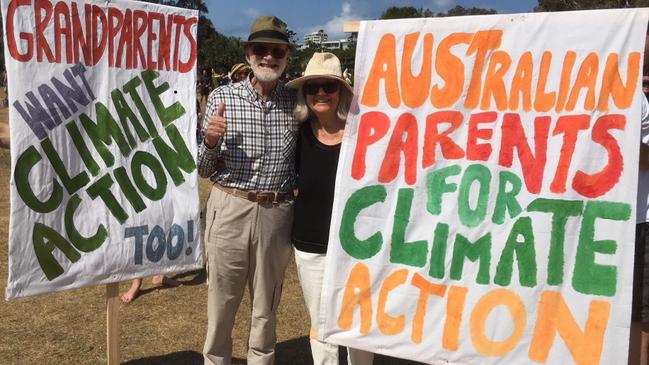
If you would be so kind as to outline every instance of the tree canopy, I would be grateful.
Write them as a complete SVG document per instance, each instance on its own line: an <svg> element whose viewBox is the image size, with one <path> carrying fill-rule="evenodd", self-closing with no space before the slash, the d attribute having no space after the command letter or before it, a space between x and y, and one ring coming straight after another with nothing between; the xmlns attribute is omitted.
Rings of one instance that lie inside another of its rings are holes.
<svg viewBox="0 0 649 365"><path fill-rule="evenodd" d="M491 8L480 8L476 7L466 8L458 5L445 12L438 12L436 13L429 9L415 8L410 6L402 7L393 6L386 9L381 15L379 19L393 19L410 18L433 17L463 16L468 15L474 15L497 14L496 10Z"/></svg>
<svg viewBox="0 0 649 365"><path fill-rule="evenodd" d="M534 10L535 12L545 11L549 12L554 11L582 10L593 9L623 8L627 7L631 8L636 7L645 7L649 6L649 0L539 0L537 5Z"/></svg>

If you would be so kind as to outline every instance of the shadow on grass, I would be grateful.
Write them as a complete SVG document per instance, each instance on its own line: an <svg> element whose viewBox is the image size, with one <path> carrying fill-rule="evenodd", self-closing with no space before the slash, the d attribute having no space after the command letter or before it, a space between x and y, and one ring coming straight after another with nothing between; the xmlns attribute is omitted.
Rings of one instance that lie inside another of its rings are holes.
<svg viewBox="0 0 649 365"><path fill-rule="evenodd" d="M278 365L309 364L313 363L310 350L310 346L308 337L304 336L302 337L278 343L277 342L275 354L275 363Z"/></svg>
<svg viewBox="0 0 649 365"><path fill-rule="evenodd" d="M313 363L310 350L309 339L305 336L276 344L276 353L275 364L280 365L309 364ZM148 357L129 361L121 364L123 365L203 365L203 358L202 354L194 351L181 351L164 355ZM372 365L416 365L420 363L376 354ZM339 349L340 365L347 365L346 350L342 345ZM245 359L237 358L233 358L231 363L234 365L244 365L248 363Z"/></svg>
<svg viewBox="0 0 649 365"><path fill-rule="evenodd" d="M192 351L181 351L158 356L149 357L128 361L121 364L124 365L174 365L178 364L191 365L203 365L203 354Z"/></svg>
<svg viewBox="0 0 649 365"><path fill-rule="evenodd" d="M129 361L122 363L122 365L203 365L203 354L193 351L181 351L179 352L171 353L164 355L148 357ZM237 358L233 358L231 363L234 365L245 365L246 361L243 359Z"/></svg>
<svg viewBox="0 0 649 365"><path fill-rule="evenodd" d="M276 359L275 364L280 365L309 364L313 364L313 362L310 350L310 345L308 337L304 336L299 338L286 341L277 344L276 349ZM376 354L372 365L417 365L421 363L408 360L400 359L378 354ZM347 365L347 352L345 346L339 346L339 357L341 365Z"/></svg>
<svg viewBox="0 0 649 365"><path fill-rule="evenodd" d="M173 279L181 283L182 286L194 286L202 284L206 282L206 271L203 267L202 269L195 270L174 275L172 278ZM139 297L158 290L163 290L175 288L177 286L163 285L158 286L152 287L144 289L140 289L138 293L137 297Z"/></svg>

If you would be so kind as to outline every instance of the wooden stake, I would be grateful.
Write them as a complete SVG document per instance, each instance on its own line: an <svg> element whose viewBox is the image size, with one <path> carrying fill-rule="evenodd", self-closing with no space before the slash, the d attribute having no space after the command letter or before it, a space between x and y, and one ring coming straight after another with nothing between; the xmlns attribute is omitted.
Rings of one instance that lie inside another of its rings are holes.
<svg viewBox="0 0 649 365"><path fill-rule="evenodd" d="M119 283L112 283L106 285L106 296L107 318L107 365L120 365L119 342L120 331L119 314Z"/></svg>

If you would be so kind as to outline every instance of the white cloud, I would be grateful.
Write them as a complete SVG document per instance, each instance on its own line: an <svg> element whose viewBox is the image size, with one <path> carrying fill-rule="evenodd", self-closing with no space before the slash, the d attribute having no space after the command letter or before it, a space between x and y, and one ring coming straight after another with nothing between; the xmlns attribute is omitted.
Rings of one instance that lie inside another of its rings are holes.
<svg viewBox="0 0 649 365"><path fill-rule="evenodd" d="M444 12L455 6L455 1L453 0L432 0L432 3L431 10L439 12Z"/></svg>
<svg viewBox="0 0 649 365"><path fill-rule="evenodd" d="M359 14L355 13L352 9L351 3L347 2L343 2L340 14L327 21L326 23L310 27L302 32L304 34L320 30L321 29L325 31L328 35L328 40L337 40L346 38L350 35L343 32L343 25L345 21L359 20L363 19Z"/></svg>
<svg viewBox="0 0 649 365"><path fill-rule="evenodd" d="M243 10L243 14L247 17L251 19L255 19L260 16L262 15L260 10L259 10L255 8L247 8Z"/></svg>

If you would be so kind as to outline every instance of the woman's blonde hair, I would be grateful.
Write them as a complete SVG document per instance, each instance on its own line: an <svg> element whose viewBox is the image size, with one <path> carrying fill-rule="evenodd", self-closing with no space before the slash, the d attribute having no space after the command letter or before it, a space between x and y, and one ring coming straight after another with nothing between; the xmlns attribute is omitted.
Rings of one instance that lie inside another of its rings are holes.
<svg viewBox="0 0 649 365"><path fill-rule="evenodd" d="M300 122L304 122L314 115L307 105L303 90L304 83L297 89L297 101L293 113L296 119ZM346 120L350 107L353 96L351 92L341 83L345 81L337 81L342 84L339 87L340 95L337 110L337 116L342 120Z"/></svg>

